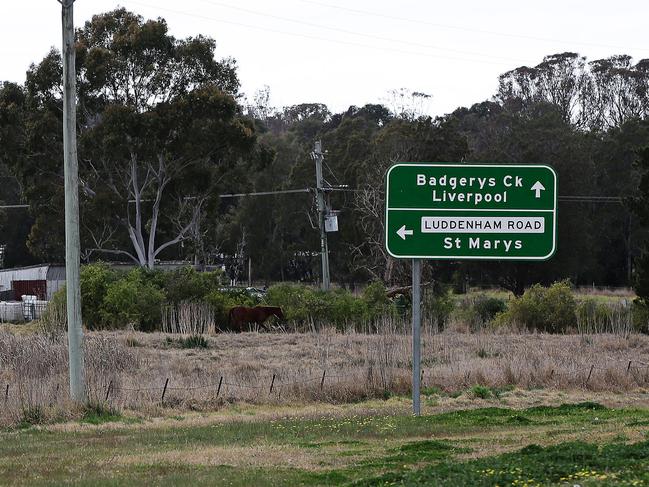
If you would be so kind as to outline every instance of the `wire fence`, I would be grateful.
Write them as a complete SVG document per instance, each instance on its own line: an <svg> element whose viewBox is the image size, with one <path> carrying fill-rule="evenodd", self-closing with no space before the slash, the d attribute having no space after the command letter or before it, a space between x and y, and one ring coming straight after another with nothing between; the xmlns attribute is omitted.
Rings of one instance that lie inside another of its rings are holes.
<svg viewBox="0 0 649 487"><path fill-rule="evenodd" d="M168 393L175 392L212 391L214 399L224 396L226 391L229 399L237 400L236 390L255 391L280 398L282 390L298 387L309 387L324 394L329 389L338 387L342 385L361 386L358 375L366 377L371 382L382 373L381 369L401 372L403 377L411 377L411 369L400 367L383 365L379 367L356 368L355 374L345 373L328 373L325 368L321 374L293 380L280 379L281 374L277 372L260 379L257 384L234 380L223 375L216 375L218 379L197 385L175 385L172 377L166 377L164 382L138 387L123 386L111 380L102 392L103 400L107 402L119 395L137 395L141 393L157 393L163 405ZM567 377L586 388L598 373L610 373L613 369L628 375L641 373L649 370L649 363L636 359L620 359L605 357L607 364L594 364L572 367L568 370L552 369L540 372L550 384L553 380L558 382ZM436 385L435 374L436 368L421 368L422 388ZM468 370L457 385L466 387L479 382L479 372ZM11 383L6 383L4 390L4 398L5 406L10 398L10 393L13 388ZM649 371L639 381L649 384ZM618 365L614 367L610 366L613 362ZM61 389L57 383L57 392Z"/></svg>

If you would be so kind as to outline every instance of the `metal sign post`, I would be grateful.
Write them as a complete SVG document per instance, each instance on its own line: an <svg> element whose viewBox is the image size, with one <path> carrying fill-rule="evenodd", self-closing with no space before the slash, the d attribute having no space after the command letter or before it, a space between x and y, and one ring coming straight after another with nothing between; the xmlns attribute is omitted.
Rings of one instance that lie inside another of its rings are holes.
<svg viewBox="0 0 649 487"><path fill-rule="evenodd" d="M413 369L412 390L414 415L420 415L421 259L473 260L521 260L540 261L549 259L556 251L557 217L557 179L555 171L549 166L533 165L431 163L399 163L388 170L386 185L385 244L388 252L392 257L412 259L412 313Z"/></svg>
<svg viewBox="0 0 649 487"><path fill-rule="evenodd" d="M412 391L413 413L418 416L420 415L420 385L421 380L420 365L421 361L420 356L421 338L420 340L421 320L421 259L412 259L412 348L413 352L412 381Z"/></svg>

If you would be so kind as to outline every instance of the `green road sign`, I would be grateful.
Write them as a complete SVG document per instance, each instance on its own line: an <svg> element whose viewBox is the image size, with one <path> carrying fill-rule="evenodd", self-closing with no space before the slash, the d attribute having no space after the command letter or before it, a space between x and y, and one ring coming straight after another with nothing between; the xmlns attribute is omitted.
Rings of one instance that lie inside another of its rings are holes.
<svg viewBox="0 0 649 487"><path fill-rule="evenodd" d="M438 163L400 163L391 167L387 173L386 200L386 247L390 255L399 258L507 260L546 260L554 254L556 247L557 209L557 179L555 171L551 167L543 165L448 164Z"/></svg>

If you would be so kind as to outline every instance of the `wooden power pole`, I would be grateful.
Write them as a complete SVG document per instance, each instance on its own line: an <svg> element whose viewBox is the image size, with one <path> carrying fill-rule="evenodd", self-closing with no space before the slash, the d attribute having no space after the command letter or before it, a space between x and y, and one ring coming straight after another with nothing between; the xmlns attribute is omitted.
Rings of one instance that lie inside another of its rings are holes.
<svg viewBox="0 0 649 487"><path fill-rule="evenodd" d="M317 200L319 219L320 236L321 244L322 274L322 290L328 290L330 286L329 258L328 251L328 245L325 224L325 218L327 211L325 199L325 194L322 165L324 157L321 148L321 142L316 140L313 155L316 166L316 184Z"/></svg>
<svg viewBox="0 0 649 487"><path fill-rule="evenodd" d="M70 391L71 399L77 402L84 402L86 398L84 371L83 340L80 286L80 246L79 223L78 170L76 130L76 84L75 61L75 37L73 17L73 0L60 0L62 7L63 112L64 179L65 201L66 270L67 307Z"/></svg>

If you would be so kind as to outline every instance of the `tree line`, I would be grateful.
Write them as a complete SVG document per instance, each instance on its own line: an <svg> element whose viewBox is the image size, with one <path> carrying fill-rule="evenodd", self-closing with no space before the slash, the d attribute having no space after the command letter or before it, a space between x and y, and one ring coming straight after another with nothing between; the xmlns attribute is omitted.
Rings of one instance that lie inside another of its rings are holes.
<svg viewBox="0 0 649 487"><path fill-rule="evenodd" d="M82 253L84 261L121 260L153 269L159 260L186 260L200 267L225 262L233 276L243 277L250 257L255 280L316 282L319 274L319 240L314 192L223 198L224 194L278 191L315 187L315 169L310 155L315 140L321 140L325 151L325 180L339 189L328 194L330 206L339 212L339 232L329 234L332 277L342 285L379 280L394 287L409 280L409 263L390 258L383 246L384 178L387 168L396 161L515 163L549 164L559 172L559 196L589 198L559 200L558 251L552 260L541 263L487 262L426 262L423 278L462 287L469 283L500 285L519 294L532 283L548 283L567 278L578 284L647 287L649 206L649 132L649 60L634 61L626 55L591 61L573 52L548 55L535 67L519 67L501 75L493 98L433 119L420 109L429 95L404 89L391 91L392 103L353 106L337 114L321 103L305 103L280 109L270 107L267 87L248 100L241 94L235 59L217 59L215 40L201 35L180 40L169 34L165 19L147 20L122 8L92 17L77 33L78 128L81 200ZM6 245L5 266L64 260L61 67L60 53L53 49L43 60L29 67L25 84L5 82L0 87L0 198L3 204L25 202L29 210L4 210L0 220L2 243Z"/></svg>

